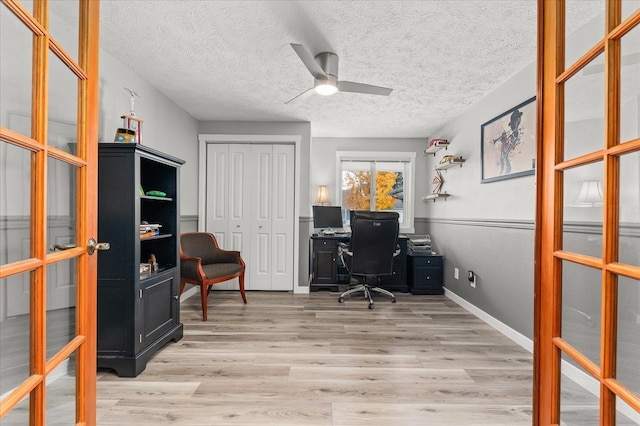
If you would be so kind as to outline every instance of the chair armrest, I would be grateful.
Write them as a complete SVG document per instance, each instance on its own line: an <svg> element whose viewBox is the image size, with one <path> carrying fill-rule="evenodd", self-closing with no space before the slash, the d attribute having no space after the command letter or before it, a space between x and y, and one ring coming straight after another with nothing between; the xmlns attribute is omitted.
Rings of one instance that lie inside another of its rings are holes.
<svg viewBox="0 0 640 426"><path fill-rule="evenodd" d="M349 249L349 248L348 244L341 242L339 242L338 245L338 253L341 257L343 253L344 253L351 257L353 256L353 254Z"/></svg>
<svg viewBox="0 0 640 426"><path fill-rule="evenodd" d="M244 263L242 259L239 251L236 251L219 249L216 254L216 263L238 263L244 266Z"/></svg>
<svg viewBox="0 0 640 426"><path fill-rule="evenodd" d="M193 280L201 280L204 275L201 266L201 258L197 257L181 256L180 258L181 266L180 275L185 278Z"/></svg>

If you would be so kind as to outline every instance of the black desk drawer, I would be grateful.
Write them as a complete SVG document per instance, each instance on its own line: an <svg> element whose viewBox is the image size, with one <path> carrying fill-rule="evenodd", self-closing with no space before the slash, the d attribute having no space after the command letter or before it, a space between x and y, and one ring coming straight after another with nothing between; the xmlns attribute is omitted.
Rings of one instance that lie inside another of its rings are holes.
<svg viewBox="0 0 640 426"><path fill-rule="evenodd" d="M408 270L409 274L409 283L411 294L443 294L443 256L421 256L409 255L409 266Z"/></svg>
<svg viewBox="0 0 640 426"><path fill-rule="evenodd" d="M429 266L438 267L442 266L442 256L411 256L413 264L416 267L425 266Z"/></svg>

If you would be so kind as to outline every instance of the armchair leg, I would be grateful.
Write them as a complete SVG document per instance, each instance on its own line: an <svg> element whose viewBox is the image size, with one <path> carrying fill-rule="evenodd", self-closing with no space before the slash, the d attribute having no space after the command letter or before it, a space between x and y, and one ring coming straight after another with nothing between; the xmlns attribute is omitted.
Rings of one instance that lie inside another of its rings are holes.
<svg viewBox="0 0 640 426"><path fill-rule="evenodd" d="M186 283L184 280L180 280L180 284L179 295L181 295L183 293Z"/></svg>
<svg viewBox="0 0 640 426"><path fill-rule="evenodd" d="M207 299L209 286L208 286L203 283L200 287L201 287L201 301L203 316L203 321L207 321Z"/></svg>
<svg viewBox="0 0 640 426"><path fill-rule="evenodd" d="M245 293L244 281L245 275L244 270L239 277L239 286L242 298L244 302L244 304L247 304L247 301Z"/></svg>

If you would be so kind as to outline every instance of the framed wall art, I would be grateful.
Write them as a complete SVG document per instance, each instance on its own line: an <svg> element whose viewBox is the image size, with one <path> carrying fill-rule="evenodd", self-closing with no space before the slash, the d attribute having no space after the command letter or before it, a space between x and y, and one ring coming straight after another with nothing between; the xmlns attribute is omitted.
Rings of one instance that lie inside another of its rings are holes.
<svg viewBox="0 0 640 426"><path fill-rule="evenodd" d="M485 183L534 174L535 170L536 142L536 117L535 96L481 125L481 161L482 171L481 182Z"/></svg>

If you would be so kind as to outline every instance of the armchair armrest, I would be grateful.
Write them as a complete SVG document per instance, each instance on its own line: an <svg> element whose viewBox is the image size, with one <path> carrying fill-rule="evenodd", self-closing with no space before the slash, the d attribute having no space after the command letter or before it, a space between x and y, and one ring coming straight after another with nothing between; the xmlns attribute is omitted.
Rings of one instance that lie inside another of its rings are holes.
<svg viewBox="0 0 640 426"><path fill-rule="evenodd" d="M193 280L199 280L204 275L201 267L202 259L199 257L180 256L181 268L181 276Z"/></svg>

